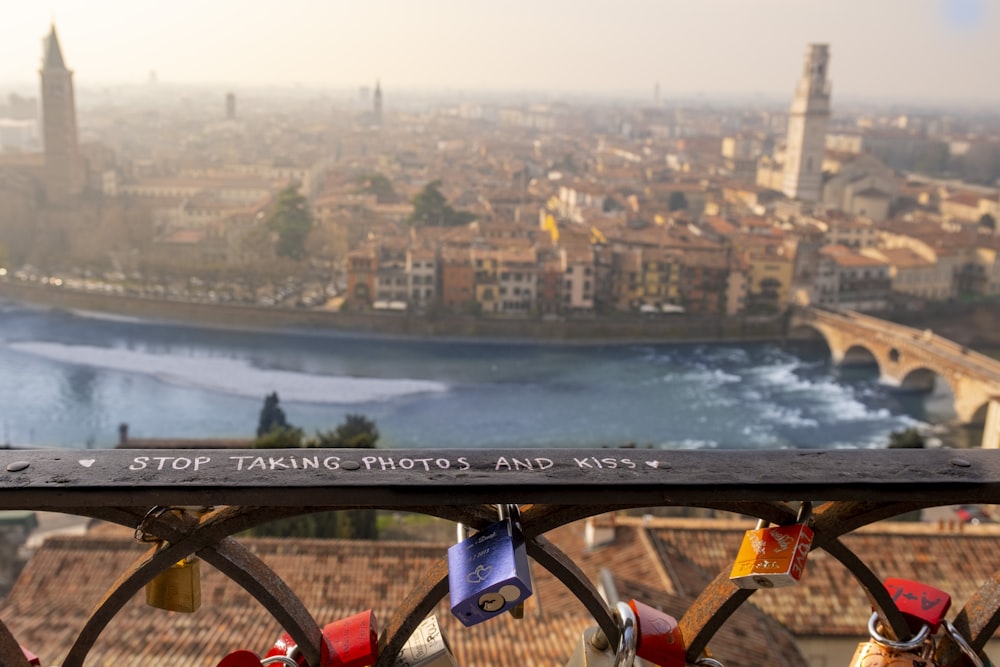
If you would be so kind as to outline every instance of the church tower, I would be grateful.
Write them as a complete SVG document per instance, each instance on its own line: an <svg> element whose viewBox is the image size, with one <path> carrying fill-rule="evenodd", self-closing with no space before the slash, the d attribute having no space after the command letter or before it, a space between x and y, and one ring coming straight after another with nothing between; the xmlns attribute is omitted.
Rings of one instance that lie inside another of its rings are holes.
<svg viewBox="0 0 1000 667"><path fill-rule="evenodd" d="M373 108L374 120L375 124L381 125L382 121L382 93L379 80L377 80L373 98L374 98Z"/></svg>
<svg viewBox="0 0 1000 667"><path fill-rule="evenodd" d="M43 62L40 70L41 86L45 184L49 202L56 202L68 199L80 194L84 188L85 172L78 145L73 78L73 72L66 67L53 23L49 35L44 39Z"/></svg>
<svg viewBox="0 0 1000 667"><path fill-rule="evenodd" d="M822 182L822 165L825 149L825 139L830 110L830 84L827 80L829 57L828 44L811 44L808 49L802 77L799 82L791 107L789 116L784 169L783 191L786 196L806 202L816 202L821 198Z"/></svg>

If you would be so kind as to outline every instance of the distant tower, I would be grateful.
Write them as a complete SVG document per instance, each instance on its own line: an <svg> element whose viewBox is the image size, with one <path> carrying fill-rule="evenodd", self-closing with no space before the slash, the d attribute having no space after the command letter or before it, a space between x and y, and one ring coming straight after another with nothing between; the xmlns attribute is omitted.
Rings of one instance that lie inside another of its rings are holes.
<svg viewBox="0 0 1000 667"><path fill-rule="evenodd" d="M382 93L379 80L377 78L373 99L373 106L374 120L376 124L381 125L382 121Z"/></svg>
<svg viewBox="0 0 1000 667"><path fill-rule="evenodd" d="M73 72L66 67L61 51L54 24L44 42L43 64L40 70L43 126L45 181L49 201L64 200L80 194L84 188L85 170L78 148L78 143L73 80Z"/></svg>
<svg viewBox="0 0 1000 667"><path fill-rule="evenodd" d="M802 77L797 87L789 115L784 170L783 193L789 197L812 203L820 199L822 184L822 165L825 148L825 138L830 111L830 85L827 79L829 59L829 49L827 44L811 44L808 49Z"/></svg>
<svg viewBox="0 0 1000 667"><path fill-rule="evenodd" d="M226 118L229 120L235 120L236 116L236 98L234 92L228 92L225 99L226 103Z"/></svg>
<svg viewBox="0 0 1000 667"><path fill-rule="evenodd" d="M654 106L659 106L660 102L660 85L658 81L654 84Z"/></svg>

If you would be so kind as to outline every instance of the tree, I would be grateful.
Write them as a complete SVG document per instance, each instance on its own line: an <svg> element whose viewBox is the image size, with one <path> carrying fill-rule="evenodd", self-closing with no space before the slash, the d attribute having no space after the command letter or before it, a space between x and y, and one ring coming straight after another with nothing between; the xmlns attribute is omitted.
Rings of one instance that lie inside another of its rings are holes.
<svg viewBox="0 0 1000 667"><path fill-rule="evenodd" d="M386 176L381 173L376 171L358 176L356 180L359 193L375 195L377 199L380 203L395 200L396 196L392 183Z"/></svg>
<svg viewBox="0 0 1000 667"><path fill-rule="evenodd" d="M980 227L987 230L991 233L996 233L996 219L992 215L988 213L984 213L979 219L978 223Z"/></svg>
<svg viewBox="0 0 1000 667"><path fill-rule="evenodd" d="M306 255L305 243L313 222L306 198L298 192L298 188L294 185L286 188L279 193L277 201L266 221L267 228L278 234L276 250L279 257L285 257L297 260L303 259Z"/></svg>
<svg viewBox="0 0 1000 667"><path fill-rule="evenodd" d="M440 191L442 183L439 179L427 184L412 200L414 209L407 221L412 225L418 226L423 225L456 226L468 223L475 219L475 215L466 211L458 211L449 205L446 198Z"/></svg>
<svg viewBox="0 0 1000 667"><path fill-rule="evenodd" d="M352 448L375 448L379 435L375 422L360 414L349 413L345 416L345 420L333 431L317 432L314 446L323 447Z"/></svg>
<svg viewBox="0 0 1000 667"><path fill-rule="evenodd" d="M675 191L669 195L668 203L668 207L670 211L686 210L688 207L688 202L683 192Z"/></svg>
<svg viewBox="0 0 1000 667"><path fill-rule="evenodd" d="M915 428L911 427L901 431L894 431L890 434L888 448L901 448L905 449L914 448L924 448L926 443L923 435Z"/></svg>
<svg viewBox="0 0 1000 667"><path fill-rule="evenodd" d="M277 392L273 392L265 397L264 403L260 412L257 430L257 434L258 438L275 430L289 427L285 414L279 403L280 401Z"/></svg>
<svg viewBox="0 0 1000 667"><path fill-rule="evenodd" d="M358 509L321 512L272 522L256 527L249 532L256 536L358 539L378 539L377 515L375 509ZM285 424L275 428L257 439L255 446L267 448L324 447L357 448L374 449L380 435L375 422L361 414L348 413L343 421L332 431L318 431L315 437L303 440L302 430ZM272 394L265 402L273 397L277 407L277 394Z"/></svg>

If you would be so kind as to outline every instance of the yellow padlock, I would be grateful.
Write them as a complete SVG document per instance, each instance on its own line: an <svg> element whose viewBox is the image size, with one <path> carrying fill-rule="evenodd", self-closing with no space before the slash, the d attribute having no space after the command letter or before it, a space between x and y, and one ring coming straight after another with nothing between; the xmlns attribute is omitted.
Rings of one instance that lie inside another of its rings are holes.
<svg viewBox="0 0 1000 667"><path fill-rule="evenodd" d="M169 611L188 613L193 613L200 607L201 601L200 576L200 560L192 555L176 563L166 570L162 572L146 585L146 603L151 606Z"/></svg>

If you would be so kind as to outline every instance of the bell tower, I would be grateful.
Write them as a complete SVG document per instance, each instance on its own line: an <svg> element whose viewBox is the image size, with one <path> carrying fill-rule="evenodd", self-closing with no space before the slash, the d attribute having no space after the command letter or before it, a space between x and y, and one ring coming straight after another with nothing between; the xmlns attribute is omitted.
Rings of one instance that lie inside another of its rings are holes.
<svg viewBox="0 0 1000 667"><path fill-rule="evenodd" d="M39 71L41 82L42 116L44 147L44 170L47 195L50 202L62 201L79 195L84 188L85 174L78 146L73 79L73 72L65 66L54 24L44 41L42 67Z"/></svg>
<svg viewBox="0 0 1000 667"><path fill-rule="evenodd" d="M376 125L381 125L382 121L382 93L379 79L376 83L373 99L374 99L373 108L374 121Z"/></svg>
<svg viewBox="0 0 1000 667"><path fill-rule="evenodd" d="M829 60L829 49L827 44L811 44L807 51L803 73L796 89L789 115L784 168L783 191L786 196L808 202L816 202L821 198L822 182L822 165L825 149L825 138L830 111L831 88L827 79Z"/></svg>

